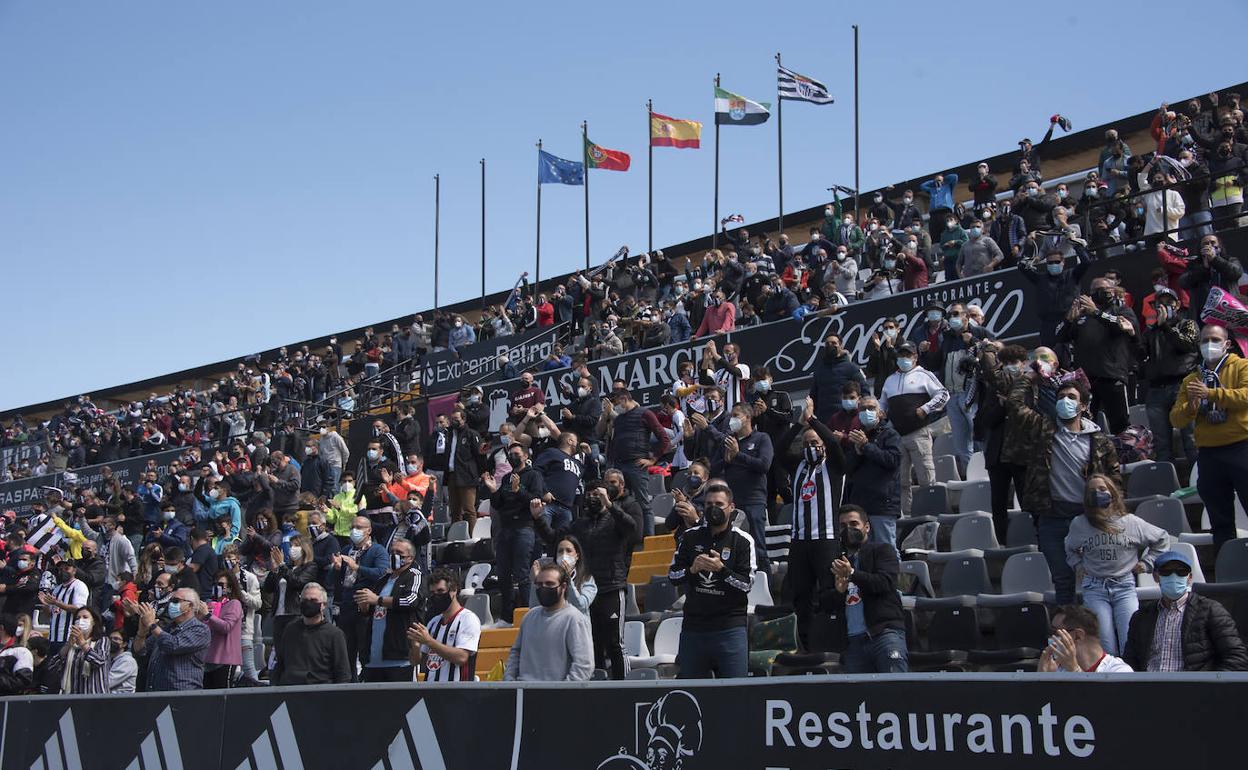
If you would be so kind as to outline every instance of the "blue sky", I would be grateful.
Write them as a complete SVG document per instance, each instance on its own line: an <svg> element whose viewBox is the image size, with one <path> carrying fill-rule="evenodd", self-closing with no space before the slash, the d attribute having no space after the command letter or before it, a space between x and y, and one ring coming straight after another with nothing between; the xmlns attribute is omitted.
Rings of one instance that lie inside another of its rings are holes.
<svg viewBox="0 0 1248 770"><path fill-rule="evenodd" d="M587 3L427 4L394 0L173 3L150 0L0 0L0 251L6 283L0 321L6 351L0 408L19 406L165 373L432 307L433 173L442 174L442 302L479 296L479 157L488 158L488 290L507 288L534 260L536 141L564 157L579 157L579 123L588 119L591 140L634 156L630 173L591 172L592 242L596 262L623 244L646 247L646 98L662 113L705 122L703 150L655 149L655 246L706 235L712 216L712 79L721 71L725 88L763 102L775 99L774 52L783 51L785 65L826 82L838 100L834 106L785 104L786 210L816 206L832 183L852 184L852 23L861 27L863 189L1009 150L1020 136L1042 134L1050 114L1061 111L1079 128L1151 108L1162 100L1230 85L1242 71L1242 35L1248 8L1241 0L1208 0L1180 33L1172 4L1091 2L1055 6L799 2L775 4L690 2L621 7ZM720 215L739 211L750 221L776 215L775 128L770 124L722 131ZM543 196L543 275L583 265L582 191L579 187L546 186ZM1188 46L1200 40L1200 56L1154 53L1163 43Z"/></svg>

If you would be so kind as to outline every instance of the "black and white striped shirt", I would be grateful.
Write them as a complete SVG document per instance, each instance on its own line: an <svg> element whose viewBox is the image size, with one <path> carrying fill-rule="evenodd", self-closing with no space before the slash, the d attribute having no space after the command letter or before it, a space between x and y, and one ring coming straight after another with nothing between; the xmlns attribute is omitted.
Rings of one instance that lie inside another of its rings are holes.
<svg viewBox="0 0 1248 770"><path fill-rule="evenodd" d="M837 531L836 510L839 504L841 477L829 471L826 460L813 465L803 458L794 473L792 535L793 540L835 540Z"/></svg>
<svg viewBox="0 0 1248 770"><path fill-rule="evenodd" d="M80 580L76 578L66 583L58 584L53 590L53 596L58 601L76 608L87 606L90 589ZM67 611L54 606L51 610L51 615L49 625L49 641L54 642L64 642L68 639L70 629L74 622L74 611Z"/></svg>
<svg viewBox="0 0 1248 770"><path fill-rule="evenodd" d="M460 666L453 665L434 652L426 645L422 645L427 682L437 682L473 681L475 676L475 659L481 632L480 620L472 611L462 607L445 626L444 616L440 614L431 620L427 627L431 636L440 643L455 648L463 649L471 652L468 661Z"/></svg>

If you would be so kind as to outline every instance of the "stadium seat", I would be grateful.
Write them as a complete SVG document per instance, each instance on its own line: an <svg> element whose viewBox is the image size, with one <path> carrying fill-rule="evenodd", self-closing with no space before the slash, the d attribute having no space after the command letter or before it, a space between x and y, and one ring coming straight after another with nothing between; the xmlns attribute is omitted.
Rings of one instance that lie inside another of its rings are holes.
<svg viewBox="0 0 1248 770"><path fill-rule="evenodd" d="M1145 462L1134 469L1128 478L1126 484L1127 507L1133 510L1139 503L1156 496L1167 497L1179 488L1179 480L1173 464L1168 462Z"/></svg>
<svg viewBox="0 0 1248 770"><path fill-rule="evenodd" d="M1010 512L1007 536L1007 546L1011 547L1027 545L1039 545L1033 517L1028 511Z"/></svg>
<svg viewBox="0 0 1248 770"><path fill-rule="evenodd" d="M992 511L991 484L986 480L968 481L961 489L958 506L960 511Z"/></svg>
<svg viewBox="0 0 1248 770"><path fill-rule="evenodd" d="M673 497L670 493L663 492L653 496L651 503L651 508L656 522L665 520L673 509L675 502Z"/></svg>
<svg viewBox="0 0 1248 770"><path fill-rule="evenodd" d="M671 608L678 596L676 587L665 575L652 577L646 588L644 605L646 613L665 612Z"/></svg>
<svg viewBox="0 0 1248 770"><path fill-rule="evenodd" d="M967 601L959 605L950 606L946 603L934 606L921 599L916 603L916 610L925 611L930 607L932 611L931 620L927 627L925 649L909 651L909 659L911 670L919 671L963 670L968 651L980 648L981 637L976 610L970 597L966 597Z"/></svg>
<svg viewBox="0 0 1248 770"><path fill-rule="evenodd" d="M624 632L622 640L625 654L630 658L638 658L649 657L650 653L645 637L645 624L639 621L625 621Z"/></svg>
<svg viewBox="0 0 1248 770"><path fill-rule="evenodd" d="M683 486L689 475L689 469L682 469L672 473L670 477L671 489L683 489Z"/></svg>
<svg viewBox="0 0 1248 770"><path fill-rule="evenodd" d="M626 618L631 619L641 615L637 600L636 585L629 583L625 583L626 597Z"/></svg>
<svg viewBox="0 0 1248 770"><path fill-rule="evenodd" d="M656 680L659 678L657 669L651 668L640 668L628 671L626 675L626 680Z"/></svg>
<svg viewBox="0 0 1248 770"><path fill-rule="evenodd" d="M516 640L519 634L518 619L512 618L515 622L512 626L482 630L479 641L480 648L510 648Z"/></svg>
<svg viewBox="0 0 1248 770"><path fill-rule="evenodd" d="M644 550L633 553L632 562L632 566L660 566L666 568L670 566L674 556L675 550Z"/></svg>
<svg viewBox="0 0 1248 770"><path fill-rule="evenodd" d="M769 585L769 573L759 570L754 572L754 579L747 598L748 612L753 612L756 606L774 606L774 602Z"/></svg>
<svg viewBox="0 0 1248 770"><path fill-rule="evenodd" d="M493 565L488 563L477 563L472 565L465 574L462 581L464 589L472 590L474 592L480 590L492 570Z"/></svg>
<svg viewBox="0 0 1248 770"><path fill-rule="evenodd" d="M467 521L463 520L453 523L447 533L447 543L458 542L471 542L470 532Z"/></svg>
<svg viewBox="0 0 1248 770"><path fill-rule="evenodd" d="M932 457L937 457L943 455L955 455L955 449L952 434L947 432L933 435L932 452Z"/></svg>
<svg viewBox="0 0 1248 770"><path fill-rule="evenodd" d="M984 513L968 513L958 520L954 526L951 536L951 550L956 551L974 548L985 550L994 549L999 547L996 537L992 518L990 514Z"/></svg>
<svg viewBox="0 0 1248 770"><path fill-rule="evenodd" d="M980 451L972 454L968 463L966 479L968 481L988 480L988 473L986 467L986 461L984 452Z"/></svg>
<svg viewBox="0 0 1248 770"><path fill-rule="evenodd" d="M1028 661L1034 667L1047 643L1050 627L1048 612L1039 594L1030 594L1026 599L980 606L992 606L993 648L986 650L973 650L968 653L968 661L979 666L1012 666Z"/></svg>
<svg viewBox="0 0 1248 770"><path fill-rule="evenodd" d="M948 497L948 492L946 486L942 484L936 484L925 486L920 486L913 491L912 500L909 517L937 516L951 512Z"/></svg>
<svg viewBox="0 0 1248 770"><path fill-rule="evenodd" d="M1192 587L1193 592L1214 600L1222 604L1235 621L1241 639L1248 639L1248 580L1232 583L1194 583Z"/></svg>
<svg viewBox="0 0 1248 770"><path fill-rule="evenodd" d="M981 551L981 555L963 555L951 554L952 558L945 562L943 571L940 578L939 595L943 597L964 596L993 593L986 564Z"/></svg>
<svg viewBox="0 0 1248 770"><path fill-rule="evenodd" d="M471 540L477 541L490 538L492 528L491 523L492 519L488 516L484 517L480 517L476 520L471 533Z"/></svg>
<svg viewBox="0 0 1248 770"><path fill-rule="evenodd" d="M634 659L630 657L628 662L630 667L635 669L644 668L654 668L659 665L674 663L679 649L680 634L683 627L683 617L679 616L667 617L660 623L655 636L654 650L651 655Z"/></svg>
<svg viewBox="0 0 1248 770"><path fill-rule="evenodd" d="M1129 407L1128 416L1128 424L1133 425L1147 426L1150 424L1147 413L1147 405L1142 404L1135 404ZM1163 437L1156 437L1159 441Z"/></svg>
<svg viewBox="0 0 1248 770"><path fill-rule="evenodd" d="M1243 581L1248 581L1248 538L1237 538L1225 542L1219 550L1216 559L1214 572L1217 583L1229 583Z"/></svg>
<svg viewBox="0 0 1248 770"><path fill-rule="evenodd" d="M1147 499L1139 503L1135 510L1134 514L1145 521L1168 532L1172 539L1178 539L1182 534L1191 532L1183 505L1178 499L1167 497Z"/></svg>
<svg viewBox="0 0 1248 770"><path fill-rule="evenodd" d="M471 610L479 619L482 626L483 627L494 623L490 605L490 595L483 593L477 593L466 597L464 604L465 608Z"/></svg>
<svg viewBox="0 0 1248 770"><path fill-rule="evenodd" d="M911 575L925 593L921 594L916 593L915 595L924 595L927 597L935 597L936 594L933 588L927 563L920 560L902 560L899 566L901 573Z"/></svg>
<svg viewBox="0 0 1248 770"><path fill-rule="evenodd" d="M937 483L944 483L962 481L957 462L957 458L952 455L940 455L935 457L934 461L935 473L935 479Z"/></svg>
<svg viewBox="0 0 1248 770"><path fill-rule="evenodd" d="M1004 565L1001 581L1001 594L1008 595L1030 592L1046 593L1054 590L1049 566L1041 553L1019 553L1009 557Z"/></svg>
<svg viewBox="0 0 1248 770"><path fill-rule="evenodd" d="M666 483L665 478L662 474L653 473L649 475L647 482L649 490L653 496L655 496L666 493Z"/></svg>
<svg viewBox="0 0 1248 770"><path fill-rule="evenodd" d="M628 582L638 584L645 583L654 577L659 576L666 576L669 571L670 561L657 564L641 564L635 563L630 567L627 580Z"/></svg>

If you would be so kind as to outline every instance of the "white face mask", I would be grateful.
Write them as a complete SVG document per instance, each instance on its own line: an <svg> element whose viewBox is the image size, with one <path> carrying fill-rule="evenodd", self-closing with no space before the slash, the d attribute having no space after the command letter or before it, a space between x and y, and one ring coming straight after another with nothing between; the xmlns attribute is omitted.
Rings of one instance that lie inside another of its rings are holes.
<svg viewBox="0 0 1248 770"><path fill-rule="evenodd" d="M291 546L289 550L290 556L292 560L297 560L301 559L302 555L302 548L299 546Z"/></svg>
<svg viewBox="0 0 1248 770"><path fill-rule="evenodd" d="M1221 358L1225 354L1226 346L1225 342L1209 340L1201 343L1200 348L1202 355L1206 361L1215 361Z"/></svg>
<svg viewBox="0 0 1248 770"><path fill-rule="evenodd" d="M540 427L537 432L540 439L545 439L549 437L550 433L549 429L545 427Z"/></svg>
<svg viewBox="0 0 1248 770"><path fill-rule="evenodd" d="M583 398L589 397L590 392L589 388L581 387L577 389L577 393L578 397Z"/></svg>
<svg viewBox="0 0 1248 770"><path fill-rule="evenodd" d="M75 624L80 631L85 634L89 634L92 629L92 620L87 618L79 618Z"/></svg>

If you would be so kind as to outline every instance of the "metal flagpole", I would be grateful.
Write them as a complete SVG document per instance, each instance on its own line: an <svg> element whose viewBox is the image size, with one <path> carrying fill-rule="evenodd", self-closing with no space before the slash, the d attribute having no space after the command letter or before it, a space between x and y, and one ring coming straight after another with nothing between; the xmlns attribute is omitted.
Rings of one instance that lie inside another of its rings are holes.
<svg viewBox="0 0 1248 770"><path fill-rule="evenodd" d="M434 290L435 310L440 309L439 298L439 234L440 212L440 175L436 173L434 177L435 183L435 240L434 263L435 263Z"/></svg>
<svg viewBox="0 0 1248 770"><path fill-rule="evenodd" d="M777 101L776 105L777 123L778 178L778 234L783 233L783 161L782 138L782 100L779 89L779 72L777 72ZM776 57L777 67L781 66L781 55L778 51Z"/></svg>
<svg viewBox="0 0 1248 770"><path fill-rule="evenodd" d="M647 100L647 107L648 118L647 123L648 149L648 252L653 252L653 154L652 133L653 117L652 100Z"/></svg>
<svg viewBox="0 0 1248 770"><path fill-rule="evenodd" d="M541 176L539 170L537 186L536 237L535 281L534 290L534 295L540 290L540 236L541 214ZM540 163L542 147L542 140L537 141L537 148L539 151L539 163Z"/></svg>
<svg viewBox="0 0 1248 770"><path fill-rule="evenodd" d="M587 121L582 121L583 139L583 164L584 186L584 206L585 228L585 269L590 270L590 236L589 213L589 179Z"/></svg>
<svg viewBox="0 0 1248 770"><path fill-rule="evenodd" d="M712 249L716 248L717 244L719 228L718 206L719 200L719 137L720 129L718 119L716 119L715 127L714 192L713 220L712 239ZM718 90L720 86L720 75L718 72L715 78L715 86Z"/></svg>
<svg viewBox="0 0 1248 770"><path fill-rule="evenodd" d="M860 164L859 140L859 48L858 44L859 34L858 25L852 25L854 42L854 166L855 220L861 224L860 193L860 182L859 178Z"/></svg>
<svg viewBox="0 0 1248 770"><path fill-rule="evenodd" d="M481 169L481 294L482 308L485 309L486 299L486 161L483 157L480 161Z"/></svg>

